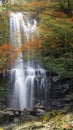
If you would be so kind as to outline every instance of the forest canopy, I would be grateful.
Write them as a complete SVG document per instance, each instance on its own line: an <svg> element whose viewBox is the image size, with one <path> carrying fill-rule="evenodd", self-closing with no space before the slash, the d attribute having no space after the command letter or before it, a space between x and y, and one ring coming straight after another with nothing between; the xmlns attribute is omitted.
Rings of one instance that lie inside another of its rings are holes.
<svg viewBox="0 0 73 130"><path fill-rule="evenodd" d="M37 43L41 43L41 45L39 49L39 52L40 58L42 62L46 68L59 73L61 77L72 78L73 76L73 36L73 0L33 0L29 0L25 1L21 0L17 1L12 4L10 0L8 1L3 1L3 3L0 7L0 25L1 23L0 30L0 48L5 48L5 46L7 50L2 49L2 52L0 49L0 68L1 70L9 67L10 62L9 61L11 57L10 56L8 60L8 55L12 53L13 49L10 49L10 52L6 51L8 50L8 46L11 47L9 41L9 33L8 12L7 14L8 10L16 11L29 12L30 12L31 17L36 19L38 22L38 28L40 36L39 40L36 40L36 42L34 42L34 48L38 49L37 45L39 44ZM34 57L37 60L39 56L38 55ZM14 55L14 60L16 57L16 55ZM22 50L25 51L25 50L26 49ZM12 58L11 60L13 60ZM24 58L25 60L25 57Z"/></svg>

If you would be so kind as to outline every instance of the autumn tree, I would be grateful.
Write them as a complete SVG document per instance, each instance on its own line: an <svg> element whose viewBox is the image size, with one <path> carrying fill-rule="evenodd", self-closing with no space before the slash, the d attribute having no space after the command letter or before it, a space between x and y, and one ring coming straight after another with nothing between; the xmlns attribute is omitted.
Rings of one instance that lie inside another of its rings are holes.
<svg viewBox="0 0 73 130"><path fill-rule="evenodd" d="M18 4L12 5L8 8L10 8L15 11L20 10L20 9L24 11L28 11L33 12L29 14L33 16L31 17L36 17L37 21L38 21L38 25L40 36L40 38L34 39L34 42L30 41L24 45L23 43L21 48L14 48L10 49L10 53L15 52L15 54L13 55L11 54L12 57L9 57L9 61L11 58L13 62L17 57L18 53L21 52L24 54L24 61L27 54L27 50L29 50L30 55L32 58L32 54L34 51L36 55L38 51L39 50L41 57L42 63L43 61L44 66L48 68L58 72L63 76L70 77L68 76L72 77L72 71L70 70L73 70L73 59L72 61L73 54L73 50L72 52L73 46L73 32L72 27L73 25L72 18L68 18L66 14L64 13L63 8L61 11L58 3L59 2L63 2L63 5L67 5L66 6L68 10L69 3L71 5L70 1L66 0L58 1L60 0L55 0L56 4L52 4L52 1L54 0L38 0L34 1L31 1L30 4L26 3L22 5L24 6L19 6ZM5 43L3 44L7 43L5 41L1 43L1 44ZM7 63L8 60L7 59L5 63ZM4 35L5 39L7 38ZM10 55L8 54L7 54L5 55ZM51 3L49 2L51 1ZM60 4L61 6L61 3Z"/></svg>
<svg viewBox="0 0 73 130"><path fill-rule="evenodd" d="M72 17L72 9L71 4L71 0L67 0L68 4L68 13L69 17Z"/></svg>
<svg viewBox="0 0 73 130"><path fill-rule="evenodd" d="M72 17L73 16L72 12L73 10L73 6L72 8L73 4L73 1L71 0L60 0L62 1L59 0L60 6L62 11L63 11L70 17Z"/></svg>

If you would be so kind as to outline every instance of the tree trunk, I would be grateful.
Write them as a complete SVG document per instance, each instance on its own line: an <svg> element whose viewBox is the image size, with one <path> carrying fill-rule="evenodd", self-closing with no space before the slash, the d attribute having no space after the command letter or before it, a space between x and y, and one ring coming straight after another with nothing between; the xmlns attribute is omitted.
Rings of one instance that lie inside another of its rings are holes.
<svg viewBox="0 0 73 130"><path fill-rule="evenodd" d="M67 0L68 4L68 16L71 17L72 17L72 9L70 1L71 0Z"/></svg>

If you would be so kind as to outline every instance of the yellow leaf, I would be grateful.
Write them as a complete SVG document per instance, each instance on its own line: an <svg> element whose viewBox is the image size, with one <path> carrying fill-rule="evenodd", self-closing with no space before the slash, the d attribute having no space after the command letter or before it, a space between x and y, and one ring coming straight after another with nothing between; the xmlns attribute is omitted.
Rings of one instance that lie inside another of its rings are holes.
<svg viewBox="0 0 73 130"><path fill-rule="evenodd" d="M0 130L3 130L3 128L0 128Z"/></svg>

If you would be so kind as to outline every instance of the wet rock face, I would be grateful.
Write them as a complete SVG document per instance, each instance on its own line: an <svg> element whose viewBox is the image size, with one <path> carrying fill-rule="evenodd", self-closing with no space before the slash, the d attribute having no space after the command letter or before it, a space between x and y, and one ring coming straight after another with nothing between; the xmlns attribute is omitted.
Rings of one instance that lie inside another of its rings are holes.
<svg viewBox="0 0 73 130"><path fill-rule="evenodd" d="M60 98L66 94L68 94L70 91L70 87L68 81L65 81L63 82L59 80L58 82L52 82L50 92L50 97L56 99Z"/></svg>
<svg viewBox="0 0 73 130"><path fill-rule="evenodd" d="M38 103L39 103L49 109L57 109L55 108L59 109L62 108L66 106L70 106L72 103L73 101L71 97L71 99L69 98L71 94L70 80L66 79L61 80L59 75L57 73L49 71L46 71L47 79L47 86L45 86L45 87L41 89L38 87L36 89L36 83L35 85L34 100L34 104L35 102L34 106ZM8 76L8 74L6 74L4 78L3 75L0 75L0 83L2 83L2 81L5 82L5 80L9 82L8 79L9 81ZM0 110L4 109L6 106L4 105L8 104L6 102L6 97L5 100L1 101L0 102ZM7 101L8 103L8 98ZM0 92L1 94L1 90ZM5 90L4 92L6 92Z"/></svg>
<svg viewBox="0 0 73 130"><path fill-rule="evenodd" d="M54 108L52 109L56 108L54 109L58 108L58 109L62 108L71 104L71 102L68 97L70 94L70 89L71 91L70 84L70 80L66 79L60 79L60 76L59 75L52 72L53 73L48 74L48 77L49 81L48 79L49 89L49 93L48 97L50 102L50 108Z"/></svg>
<svg viewBox="0 0 73 130"><path fill-rule="evenodd" d="M62 108L71 104L71 99L70 101L68 97L70 94L70 88L71 90L70 85L70 80L66 79L60 79L60 76L56 73L48 71L47 72L47 88L45 92L46 92L45 95L46 95L46 100L42 100L44 101L42 103L41 100L39 100L38 96L37 99L37 103L39 103L39 102L46 107L50 109L57 109L55 108L59 109ZM40 93L39 96L40 94L40 99L44 99L43 98L41 98L45 96L43 95L44 93L43 93L41 94L38 88L38 93ZM36 97L35 100L36 102Z"/></svg>

